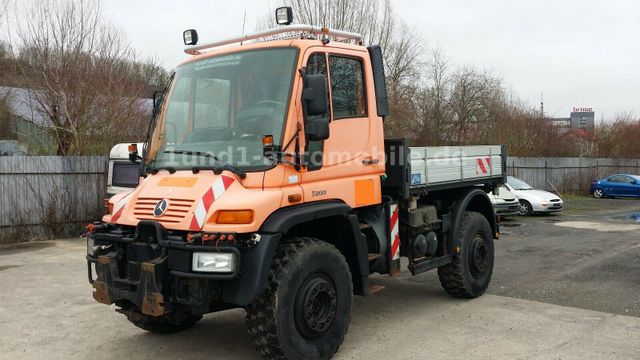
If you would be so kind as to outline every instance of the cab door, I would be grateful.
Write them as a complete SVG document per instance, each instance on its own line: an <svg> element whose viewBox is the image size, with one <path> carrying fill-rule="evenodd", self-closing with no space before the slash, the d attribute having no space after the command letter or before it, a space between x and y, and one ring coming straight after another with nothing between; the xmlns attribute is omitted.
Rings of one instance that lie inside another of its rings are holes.
<svg viewBox="0 0 640 360"><path fill-rule="evenodd" d="M302 178L305 201L314 201L328 199L340 199L354 207L380 203L380 176L384 171L384 150L382 126L382 119L376 115L375 104L367 95L368 89L373 95L373 80L371 74L366 71L369 67L368 52L341 49L335 52L328 48L320 47L321 51L310 49L308 61L323 56L327 70L329 86L329 100L330 137L322 142L322 155L321 160L308 167ZM319 147L311 142L308 150L311 157L318 160L317 151ZM307 61L308 70L311 63Z"/></svg>

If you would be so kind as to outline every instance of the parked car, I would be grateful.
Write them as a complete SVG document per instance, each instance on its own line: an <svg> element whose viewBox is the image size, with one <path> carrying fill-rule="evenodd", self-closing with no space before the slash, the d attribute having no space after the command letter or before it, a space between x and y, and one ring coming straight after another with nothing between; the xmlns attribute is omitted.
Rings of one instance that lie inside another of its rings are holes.
<svg viewBox="0 0 640 360"><path fill-rule="evenodd" d="M595 198L612 197L640 197L640 176L629 174L614 174L604 179L594 180L591 185L590 192Z"/></svg>
<svg viewBox="0 0 640 360"><path fill-rule="evenodd" d="M542 190L537 190L522 180L509 176L508 175L506 187L519 199L520 207L520 215L530 215L536 213L545 213L558 212L563 209L563 202L560 197L552 193Z"/></svg>
<svg viewBox="0 0 640 360"><path fill-rule="evenodd" d="M498 187L498 195L494 195L493 193L489 193L489 197L491 201L494 208L495 213L504 216L515 215L519 214L520 209L520 205L518 200L515 195L503 186Z"/></svg>

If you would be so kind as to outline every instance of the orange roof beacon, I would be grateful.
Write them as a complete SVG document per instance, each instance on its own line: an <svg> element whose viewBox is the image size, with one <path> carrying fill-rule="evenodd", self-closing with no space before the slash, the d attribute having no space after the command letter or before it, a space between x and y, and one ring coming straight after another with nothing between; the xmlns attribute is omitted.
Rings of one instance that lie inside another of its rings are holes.
<svg viewBox="0 0 640 360"><path fill-rule="evenodd" d="M328 359L339 349L349 325L353 295L366 296L380 288L369 287L368 276L373 273L399 275L401 257L408 257L408 270L414 275L437 268L443 288L454 297L474 298L483 294L490 282L494 261L494 240L500 232L488 194L504 182L506 154L503 146L409 147L404 139L384 139L384 121L388 111L382 50L379 46L364 47L359 34L308 25L291 25L291 8L277 9L278 27L252 34L199 45L196 30L186 30L183 37L190 57L177 67L163 94L156 96L147 142L128 147L130 161L139 166L141 179L137 187L113 195L105 205L109 213L88 228L87 258L94 299L102 303L115 305L135 325L151 332L172 333L193 326L204 314L232 308L245 308L249 336L258 350L268 359Z"/></svg>

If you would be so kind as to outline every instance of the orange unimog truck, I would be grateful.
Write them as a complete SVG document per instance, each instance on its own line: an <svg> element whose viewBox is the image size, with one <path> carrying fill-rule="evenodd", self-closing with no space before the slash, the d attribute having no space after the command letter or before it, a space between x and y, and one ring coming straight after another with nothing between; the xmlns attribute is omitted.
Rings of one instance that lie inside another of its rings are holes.
<svg viewBox="0 0 640 360"><path fill-rule="evenodd" d="M378 288L369 286L370 273L399 275L401 256L413 275L437 268L442 288L455 297L474 298L483 294L489 285L494 262L494 240L498 235L498 226L488 194L505 180L505 154L502 146L434 147L408 147L404 139L385 139L383 127L388 111L382 53L380 46L364 47L358 34L307 25L291 25L291 8L276 10L279 27L253 34L197 46L197 32L188 29L183 35L190 57L178 66L165 92L156 97L148 139L140 156L135 145L130 146L130 159L140 164L142 180L134 190L117 194L108 200L108 214L88 227L88 273L96 301L115 305L134 325L152 332L169 333L187 329L208 313L234 308L245 308L247 329L253 343L266 359L330 359L342 342L350 321L353 295L366 296Z"/></svg>

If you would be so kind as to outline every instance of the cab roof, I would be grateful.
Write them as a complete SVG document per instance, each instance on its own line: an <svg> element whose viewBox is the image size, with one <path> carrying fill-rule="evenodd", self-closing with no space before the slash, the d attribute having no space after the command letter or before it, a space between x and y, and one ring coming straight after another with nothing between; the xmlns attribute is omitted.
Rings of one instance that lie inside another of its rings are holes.
<svg viewBox="0 0 640 360"><path fill-rule="evenodd" d="M224 54L256 49L286 47L295 47L303 51L312 46L322 46L360 51L366 51L362 45L363 37L359 34L309 25L295 24L265 30L255 33L189 47L183 51L194 56L183 61L180 65L194 61Z"/></svg>

